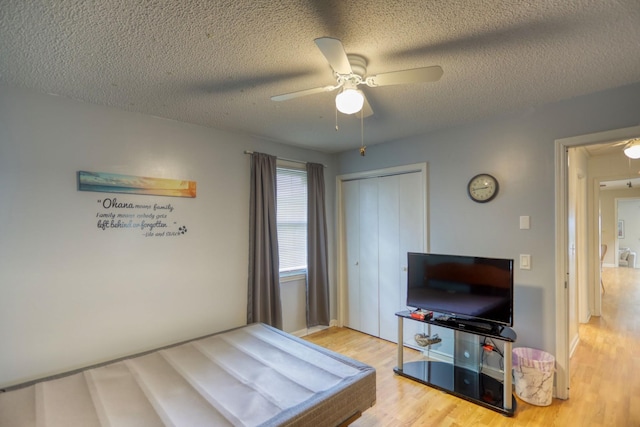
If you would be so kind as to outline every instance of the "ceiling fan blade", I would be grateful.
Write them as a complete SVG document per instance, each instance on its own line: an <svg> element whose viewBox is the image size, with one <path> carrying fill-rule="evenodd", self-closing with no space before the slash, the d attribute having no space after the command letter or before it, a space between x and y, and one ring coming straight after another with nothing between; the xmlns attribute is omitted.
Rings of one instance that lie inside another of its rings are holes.
<svg viewBox="0 0 640 427"><path fill-rule="evenodd" d="M339 74L349 74L353 72L345 50L340 40L328 37L322 37L314 40L320 50L327 60L332 69Z"/></svg>
<svg viewBox="0 0 640 427"><path fill-rule="evenodd" d="M284 101L296 98L314 94L325 92L329 92L335 90L340 86L323 86L325 87L320 87L298 91L279 95L273 96L271 98L272 101Z"/></svg>
<svg viewBox="0 0 640 427"><path fill-rule="evenodd" d="M427 67L390 72L367 77L366 82L367 85L372 87L416 83L434 82L440 79L443 74L443 69L439 66L432 66Z"/></svg>
<svg viewBox="0 0 640 427"><path fill-rule="evenodd" d="M363 116L364 117L368 117L374 114L374 113L366 97L363 92L364 102L362 110Z"/></svg>

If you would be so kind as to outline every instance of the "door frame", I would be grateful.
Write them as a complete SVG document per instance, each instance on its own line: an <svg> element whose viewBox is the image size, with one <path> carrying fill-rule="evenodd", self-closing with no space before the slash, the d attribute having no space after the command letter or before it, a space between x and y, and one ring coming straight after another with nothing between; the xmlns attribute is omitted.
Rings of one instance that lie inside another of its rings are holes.
<svg viewBox="0 0 640 427"><path fill-rule="evenodd" d="M421 173L422 178L421 180L423 187L422 191L424 204L423 208L424 216L424 243L425 251L429 250L428 203L428 167L426 162L365 171L345 174L336 176L336 194L337 256L337 320L338 326L343 327L345 322L347 306L346 302L348 285L347 280L347 267L345 262L346 254L346 238L344 222L344 212L342 188L342 183L347 181L396 175L417 172Z"/></svg>
<svg viewBox="0 0 640 427"><path fill-rule="evenodd" d="M555 216L555 234L556 246L555 269L555 282L556 304L555 310L556 326L556 397L563 399L569 399L570 376L569 365L570 353L568 307L567 281L568 267L568 239L567 235L568 201L568 148L630 139L640 135L640 126L624 128L565 138L555 140L555 181L556 185ZM590 236L588 250L591 268L589 285L591 292L597 293L596 281L599 287L599 272L600 265L598 244L599 236L594 235L597 231L592 228L588 230ZM599 313L600 299L596 297L596 313Z"/></svg>

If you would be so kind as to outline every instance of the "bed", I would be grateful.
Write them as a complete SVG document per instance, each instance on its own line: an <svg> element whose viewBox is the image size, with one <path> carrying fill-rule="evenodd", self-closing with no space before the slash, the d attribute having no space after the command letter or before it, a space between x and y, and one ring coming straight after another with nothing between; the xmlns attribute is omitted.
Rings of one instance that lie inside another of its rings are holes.
<svg viewBox="0 0 640 427"><path fill-rule="evenodd" d="M96 366L8 388L0 394L0 426L20 427L33 426L61 427L122 426L330 426L347 425L376 402L376 374L374 368L260 323L256 323Z"/></svg>

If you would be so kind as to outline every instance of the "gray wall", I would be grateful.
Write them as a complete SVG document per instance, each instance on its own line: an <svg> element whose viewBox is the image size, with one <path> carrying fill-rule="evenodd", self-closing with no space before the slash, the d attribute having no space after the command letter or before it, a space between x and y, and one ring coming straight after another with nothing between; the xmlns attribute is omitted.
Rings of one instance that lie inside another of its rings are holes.
<svg viewBox="0 0 640 427"><path fill-rule="evenodd" d="M249 158L243 150L261 151L283 157L325 163L328 212L333 212L335 166L332 156L202 127L81 103L73 100L0 86L0 349L0 387L245 324L246 317L249 181ZM120 229L102 230L97 227L98 200L111 196L122 202L173 204L172 225L187 225L187 233L178 237L144 237L141 233ZM198 181L196 199L87 192L77 191L76 173L80 170Z"/></svg>
<svg viewBox="0 0 640 427"><path fill-rule="evenodd" d="M248 195L248 159L243 150L263 151L282 157L325 163L329 229L335 230L335 175L426 161L429 165L429 222L431 251L438 252L517 257L522 252L532 254L533 270L516 270L515 328L519 335L518 344L555 351L554 296L554 139L636 125L640 108L640 83L463 127L370 147L363 158L354 150L333 156L229 133L0 86L0 347L12 350L0 352L0 387L243 324L246 310ZM175 219L188 226L188 233L179 238L145 240L131 234L116 234L96 228L96 203L103 194L76 191L76 171L81 170L195 180L198 184L197 199L170 199L176 206ZM501 190L496 200L483 206L470 201L465 193L467 180L478 172L490 172L500 180ZM335 265L332 261L332 318L336 319ZM531 215L531 230L518 230L519 215ZM335 260L335 245L331 240L329 257Z"/></svg>
<svg viewBox="0 0 640 427"><path fill-rule="evenodd" d="M637 125L640 106L640 83L507 115L471 125L369 147L365 158L353 150L339 155L338 173L342 174L425 161L429 163L429 248L431 252L518 258L519 254L532 254L532 270L515 270L515 328L519 339L515 346L529 346L555 353L555 261L556 253L554 228L555 204L554 140L562 138ZM500 181L500 193L495 200L487 204L478 204L471 201L466 192L467 181L474 175L483 172L492 173ZM519 230L520 215L531 216L531 230Z"/></svg>

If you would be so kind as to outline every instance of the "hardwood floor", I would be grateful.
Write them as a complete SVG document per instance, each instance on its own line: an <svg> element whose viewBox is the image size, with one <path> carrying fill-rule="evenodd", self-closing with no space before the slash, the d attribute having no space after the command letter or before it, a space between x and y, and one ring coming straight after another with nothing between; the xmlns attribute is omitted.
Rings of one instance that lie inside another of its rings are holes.
<svg viewBox="0 0 640 427"><path fill-rule="evenodd" d="M605 268L603 277L606 292L603 297L603 314L580 327L581 341L571 360L571 397L567 400L553 399L552 405L544 407L535 406L518 399L515 417L508 417L394 374L393 369L396 365L396 345L346 328L332 328L307 336L307 340L374 366L377 371L377 403L351 425L355 427L376 426L547 426L640 426L640 309L640 269L618 268ZM418 360L421 356L419 352L405 349L405 361Z"/></svg>

